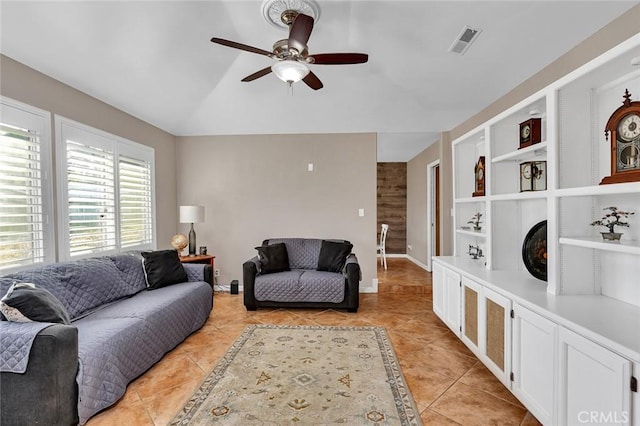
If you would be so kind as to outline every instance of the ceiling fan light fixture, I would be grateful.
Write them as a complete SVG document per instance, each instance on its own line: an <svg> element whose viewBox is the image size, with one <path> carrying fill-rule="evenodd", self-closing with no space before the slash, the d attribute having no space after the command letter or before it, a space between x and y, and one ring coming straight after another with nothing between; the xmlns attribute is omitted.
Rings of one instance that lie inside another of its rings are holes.
<svg viewBox="0 0 640 426"><path fill-rule="evenodd" d="M281 80L288 83L295 83L301 80L307 76L310 71L308 67L304 64L295 60L282 60L284 61L279 61L273 64L271 68L275 75Z"/></svg>

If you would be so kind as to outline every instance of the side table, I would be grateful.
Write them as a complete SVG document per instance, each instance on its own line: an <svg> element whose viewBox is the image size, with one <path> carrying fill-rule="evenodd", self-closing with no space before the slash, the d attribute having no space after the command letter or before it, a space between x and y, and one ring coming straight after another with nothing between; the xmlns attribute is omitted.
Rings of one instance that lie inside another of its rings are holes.
<svg viewBox="0 0 640 426"><path fill-rule="evenodd" d="M209 255L196 255L194 256L180 256L179 258L181 263L189 263L206 264L210 265L215 274L214 262L215 256Z"/></svg>

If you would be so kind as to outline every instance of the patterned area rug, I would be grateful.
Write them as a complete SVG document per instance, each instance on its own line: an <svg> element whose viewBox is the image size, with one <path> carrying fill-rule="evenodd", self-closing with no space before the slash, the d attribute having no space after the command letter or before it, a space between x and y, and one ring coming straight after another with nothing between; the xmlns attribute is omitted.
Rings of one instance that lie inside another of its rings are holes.
<svg viewBox="0 0 640 426"><path fill-rule="evenodd" d="M228 425L267 424L360 424L383 425L420 425L421 421L414 402L403 377L389 338L383 327L342 327L251 325L246 328L172 422L172 425L197 425L220 424Z"/></svg>

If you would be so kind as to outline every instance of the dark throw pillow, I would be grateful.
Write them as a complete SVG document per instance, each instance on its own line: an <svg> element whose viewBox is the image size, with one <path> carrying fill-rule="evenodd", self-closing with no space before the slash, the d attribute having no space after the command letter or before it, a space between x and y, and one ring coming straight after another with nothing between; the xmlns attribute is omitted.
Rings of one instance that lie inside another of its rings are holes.
<svg viewBox="0 0 640 426"><path fill-rule="evenodd" d="M268 245L256 247L255 248L258 252L259 259L261 264L261 273L266 274L286 271L290 271L288 254L285 243L278 243L276 244Z"/></svg>
<svg viewBox="0 0 640 426"><path fill-rule="evenodd" d="M63 304L52 294L48 290L36 287L33 283L15 283L9 289L6 295L0 299L0 310L7 320L15 322L45 322L66 324L70 324L69 314Z"/></svg>
<svg viewBox="0 0 640 426"><path fill-rule="evenodd" d="M317 271L342 272L347 258L347 257L351 252L353 246L349 241L339 242L323 240L321 246L318 262Z"/></svg>
<svg viewBox="0 0 640 426"><path fill-rule="evenodd" d="M143 263L148 291L171 285L188 281L187 274L180 260L176 250L161 250L163 251L146 252L140 253L143 257Z"/></svg>

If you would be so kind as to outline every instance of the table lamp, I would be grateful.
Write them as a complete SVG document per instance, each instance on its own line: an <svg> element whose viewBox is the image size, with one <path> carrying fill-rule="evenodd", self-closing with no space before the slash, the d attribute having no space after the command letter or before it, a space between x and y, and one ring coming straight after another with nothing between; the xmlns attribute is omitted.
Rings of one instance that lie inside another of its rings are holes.
<svg viewBox="0 0 640 426"><path fill-rule="evenodd" d="M189 256L196 256L196 234L194 230L193 223L199 223L204 222L204 206L198 206L189 205L185 206L180 206L180 223L190 223L191 225L189 236Z"/></svg>

